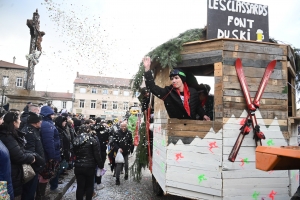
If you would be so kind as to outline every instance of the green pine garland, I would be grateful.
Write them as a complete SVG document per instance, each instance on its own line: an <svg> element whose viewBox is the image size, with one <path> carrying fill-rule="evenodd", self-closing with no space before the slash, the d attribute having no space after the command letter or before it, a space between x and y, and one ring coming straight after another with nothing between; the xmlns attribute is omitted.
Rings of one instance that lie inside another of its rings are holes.
<svg viewBox="0 0 300 200"><path fill-rule="evenodd" d="M130 168L130 173L133 178L134 181L140 182L140 181L142 178L142 169L144 169L149 166L148 165L149 161L148 160L148 153L147 144L148 144L146 136L146 124L143 122L140 127L139 132L140 137L140 141L137 147L136 152L136 158L134 162Z"/></svg>
<svg viewBox="0 0 300 200"><path fill-rule="evenodd" d="M180 53L182 49L183 44L188 42L200 40L204 38L205 38L205 30L203 29L191 29L181 34L176 38L174 38L159 46L147 54L151 59L153 61L159 62L162 67L163 68L168 67L172 68L176 67L179 62L181 62L181 57ZM137 73L136 73L131 81L130 85L132 85L132 90L134 95L137 91L140 91L140 86L143 80L144 67L142 61L139 66L139 69Z"/></svg>

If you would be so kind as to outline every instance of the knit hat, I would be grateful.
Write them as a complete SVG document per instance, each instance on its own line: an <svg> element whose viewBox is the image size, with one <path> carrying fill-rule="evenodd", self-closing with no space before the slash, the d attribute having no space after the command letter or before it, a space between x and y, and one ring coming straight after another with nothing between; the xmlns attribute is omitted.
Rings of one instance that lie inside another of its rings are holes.
<svg viewBox="0 0 300 200"><path fill-rule="evenodd" d="M172 70L171 71L169 76L170 78L177 75L181 78L181 79L183 83L186 82L186 74L180 69L174 69Z"/></svg>
<svg viewBox="0 0 300 200"><path fill-rule="evenodd" d="M27 123L30 124L38 123L38 122L42 121L42 117L39 115L35 113L31 112L30 111L27 119Z"/></svg>

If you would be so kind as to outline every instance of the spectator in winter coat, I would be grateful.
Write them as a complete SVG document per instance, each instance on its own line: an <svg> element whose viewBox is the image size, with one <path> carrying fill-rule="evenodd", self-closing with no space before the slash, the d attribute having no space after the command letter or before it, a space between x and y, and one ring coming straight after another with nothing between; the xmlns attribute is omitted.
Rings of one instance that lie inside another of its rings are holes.
<svg viewBox="0 0 300 200"><path fill-rule="evenodd" d="M122 123L120 126L120 130L114 135L114 148L117 153L119 149L124 158L125 162L125 175L124 177L126 181L128 178L128 156L130 153L131 147L133 144L132 133L127 129L127 125L126 123ZM121 163L117 163L116 166L116 185L120 185L120 173L122 170L123 164Z"/></svg>
<svg viewBox="0 0 300 200"><path fill-rule="evenodd" d="M40 113L40 107L37 105L33 104L29 104L23 109L25 110L27 110L23 112L20 118L21 118L21 122L19 130L22 130L25 125L26 125L28 116L30 111L31 112L38 114Z"/></svg>
<svg viewBox="0 0 300 200"><path fill-rule="evenodd" d="M6 182L7 186L6 190L10 197L10 200L13 200L14 198L13 188L11 176L11 165L9 152L5 145L3 144L1 140L0 141L0 161L1 159L0 166L0 180L1 182L4 181Z"/></svg>
<svg viewBox="0 0 300 200"><path fill-rule="evenodd" d="M162 88L156 85L155 84L150 68L151 62L150 57L146 57L142 60L145 68L145 72L144 75L146 80L145 81L147 87L154 95L163 100L168 114L170 118L187 119L196 119L196 114L200 115L200 120L209 120L208 116L204 115L204 109L200 106L197 91L193 88L187 86L186 81L186 76L184 72L178 69L175 69L171 71L169 76L171 81L171 85L166 87Z"/></svg>
<svg viewBox="0 0 300 200"><path fill-rule="evenodd" d="M76 156L74 174L75 172L77 184L76 197L77 200L82 200L85 193L86 195L86 200L91 200L93 195L95 169L97 165L102 170L104 166L101 157L100 150L100 146L96 139L90 134L90 126L83 125L79 128L78 135L74 140L73 144L74 152Z"/></svg>
<svg viewBox="0 0 300 200"><path fill-rule="evenodd" d="M27 119L27 123L26 124L22 130L22 132L26 133L25 138L27 142L25 146L25 149L32 152L35 152L40 159L37 159L37 160L32 166L36 174L35 177L28 182L23 185L23 187L22 200L33 200L35 196L35 194L38 184L38 175L43 169L45 165L44 150L41 142L40 135L40 129L42 121L42 117L39 115L33 112L29 112Z"/></svg>
<svg viewBox="0 0 300 200"><path fill-rule="evenodd" d="M11 177L11 165L9 152L5 145L3 144L1 140L0 141L0 161L1 159L0 166L0 182L5 181L7 186L6 191L7 189L7 194L9 195L11 200L15 199L14 198L12 182ZM4 116L6 113L3 109L0 113L0 125L4 122L3 120Z"/></svg>
<svg viewBox="0 0 300 200"><path fill-rule="evenodd" d="M63 159L67 161L68 162L70 158L70 149L71 137L67 131L67 118L63 116L58 116L55 120L55 125L60 135L60 142L62 149L61 154Z"/></svg>
<svg viewBox="0 0 300 200"><path fill-rule="evenodd" d="M13 187L14 195L14 199L21 199L22 189L23 175L23 171L22 164L31 164L35 162L35 154L33 153L25 152L24 146L25 144L24 134L18 130L20 123L20 116L19 112L8 112L4 117L4 123L0 127L0 139L9 151L11 164L11 175Z"/></svg>
<svg viewBox="0 0 300 200"><path fill-rule="evenodd" d="M101 118L96 118L96 122L95 129L100 145L101 155L103 165L105 164L107 153L106 153L108 141L109 141L109 133L110 135L109 129L105 126L103 122L101 122ZM97 184L95 188L99 190L99 189L103 189L104 185L102 184L101 183L102 176L98 177L96 176L95 180Z"/></svg>
<svg viewBox="0 0 300 200"><path fill-rule="evenodd" d="M50 106L43 106L41 109L41 113L40 113L43 117L43 118L40 131L42 144L43 144L45 159L46 163L51 161L54 160L59 162L61 158L60 153L61 146L60 143L60 138L59 133L52 120L54 116L54 112ZM50 190L55 191L53 192L58 192L60 191L56 190L58 186L58 175L51 179L50 184ZM46 187L45 183L42 188L46 188Z"/></svg>

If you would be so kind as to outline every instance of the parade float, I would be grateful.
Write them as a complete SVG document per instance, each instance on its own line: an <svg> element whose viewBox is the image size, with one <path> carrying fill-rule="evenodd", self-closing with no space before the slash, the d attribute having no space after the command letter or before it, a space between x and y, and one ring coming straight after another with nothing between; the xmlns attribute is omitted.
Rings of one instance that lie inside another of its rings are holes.
<svg viewBox="0 0 300 200"><path fill-rule="evenodd" d="M179 68L195 76L208 76L214 78L214 117L209 121L174 119L169 117L162 100L156 97L152 99L154 106L153 152L149 153L150 143L142 140L140 149L142 153L137 152L137 156L143 156L143 168L147 165L152 173L153 190L157 195L170 194L195 199L219 200L266 199L286 200L291 198L299 185L299 152L297 139L298 131L297 126L300 118L296 117L296 80L299 64L299 54L295 54L294 48L289 45L276 43L274 39L269 39L268 14L268 6L238 1L229 1L207 0L208 20L206 29L196 29L190 30L163 44L147 54L153 61L151 65L156 85L163 87L170 84L169 73L172 68ZM140 68L133 81L133 90L138 90L143 80L142 76L144 72L142 62ZM148 119L140 130L141 138L148 138ZM148 159L143 155L148 151ZM284 149L283 154L280 148Z"/></svg>

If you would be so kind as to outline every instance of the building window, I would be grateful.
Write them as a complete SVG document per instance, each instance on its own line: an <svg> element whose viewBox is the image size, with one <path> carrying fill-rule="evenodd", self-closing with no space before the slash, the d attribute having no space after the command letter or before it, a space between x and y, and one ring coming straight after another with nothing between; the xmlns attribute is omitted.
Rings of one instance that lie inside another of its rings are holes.
<svg viewBox="0 0 300 200"><path fill-rule="evenodd" d="M79 106L80 108L84 108L85 100L80 100L80 105Z"/></svg>
<svg viewBox="0 0 300 200"><path fill-rule="evenodd" d="M97 89L96 88L92 88L92 93L95 94L97 93Z"/></svg>
<svg viewBox="0 0 300 200"><path fill-rule="evenodd" d="M118 95L119 93L119 91L118 90L114 90L113 93L113 95Z"/></svg>
<svg viewBox="0 0 300 200"><path fill-rule="evenodd" d="M80 88L80 93L86 93L86 88Z"/></svg>
<svg viewBox="0 0 300 200"><path fill-rule="evenodd" d="M102 101L102 109L107 109L107 101Z"/></svg>
<svg viewBox="0 0 300 200"><path fill-rule="evenodd" d="M9 80L9 76L3 76L2 85L4 86L8 86Z"/></svg>
<svg viewBox="0 0 300 200"><path fill-rule="evenodd" d="M23 78L19 77L17 77L16 82L16 86L18 87L22 87L23 85Z"/></svg>
<svg viewBox="0 0 300 200"><path fill-rule="evenodd" d="M118 109L118 102L114 101L113 102L113 108L114 110Z"/></svg>
<svg viewBox="0 0 300 200"><path fill-rule="evenodd" d="M62 108L65 109L66 107L67 102L65 101L63 101L62 104Z"/></svg>
<svg viewBox="0 0 300 200"><path fill-rule="evenodd" d="M108 90L107 89L103 89L102 91L102 95L103 94L107 95L108 94Z"/></svg>
<svg viewBox="0 0 300 200"><path fill-rule="evenodd" d="M129 108L129 103L127 102L125 102L123 103L124 107L123 107L126 112Z"/></svg>
<svg viewBox="0 0 300 200"><path fill-rule="evenodd" d="M106 119L106 115L101 115L100 118L104 120Z"/></svg>
<svg viewBox="0 0 300 200"><path fill-rule="evenodd" d="M91 100L91 108L95 109L96 107L96 100Z"/></svg>
<svg viewBox="0 0 300 200"><path fill-rule="evenodd" d="M129 96L130 92L129 94L129 91L124 91L124 96Z"/></svg>
<svg viewBox="0 0 300 200"><path fill-rule="evenodd" d="M138 103L136 102L134 102L134 107L137 107L138 105Z"/></svg>

